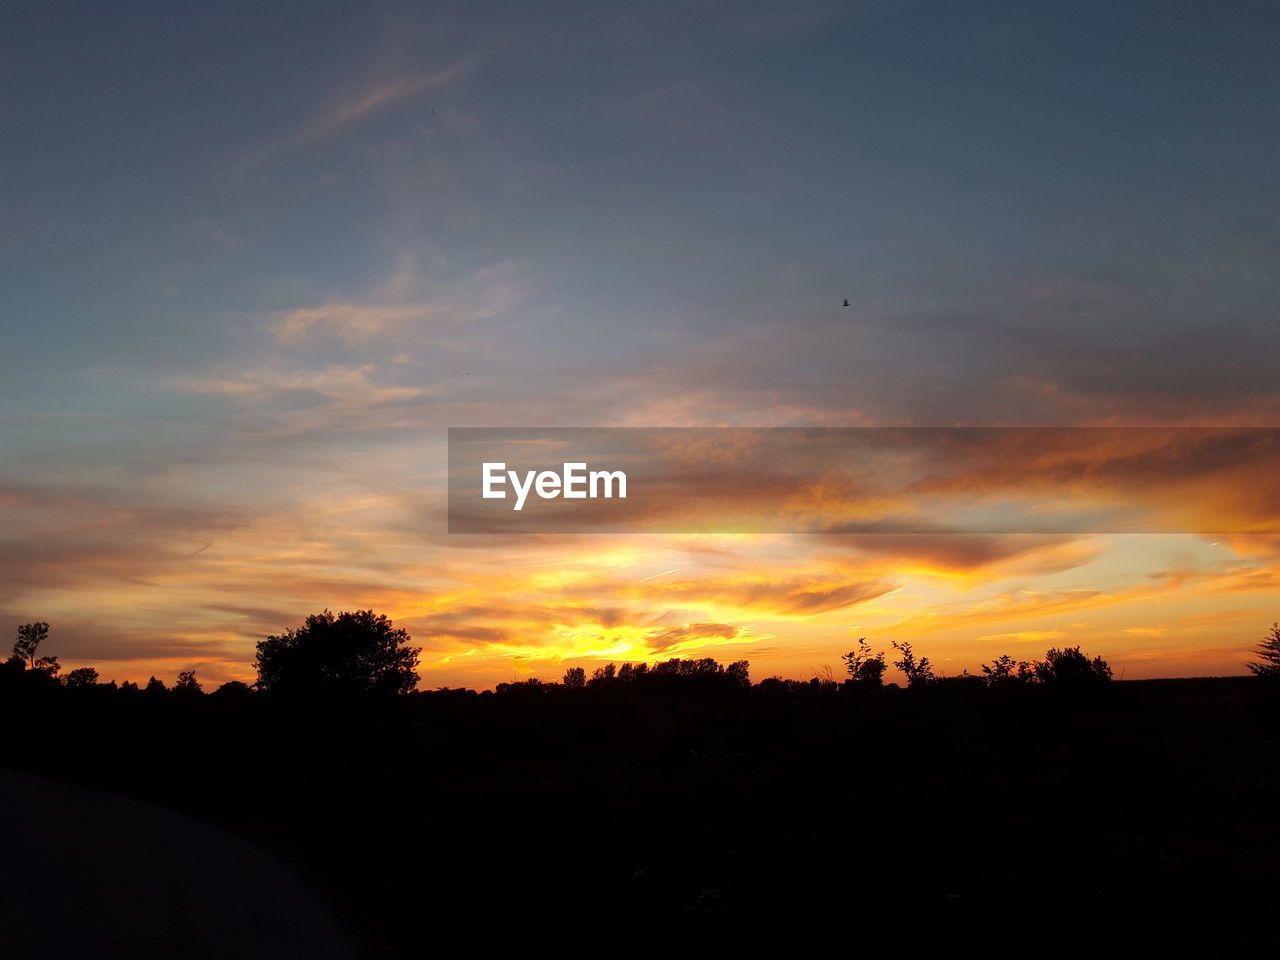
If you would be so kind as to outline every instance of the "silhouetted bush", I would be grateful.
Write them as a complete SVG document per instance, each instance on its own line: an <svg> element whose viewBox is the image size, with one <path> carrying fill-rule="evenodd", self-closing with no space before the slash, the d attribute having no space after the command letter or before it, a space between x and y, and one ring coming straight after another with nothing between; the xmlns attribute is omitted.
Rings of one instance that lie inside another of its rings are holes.
<svg viewBox="0 0 1280 960"><path fill-rule="evenodd" d="M1004 654L994 660L989 664L982 664L983 678L987 685L995 687L1029 683L1035 679L1035 672L1031 663L1024 661L1015 661L1009 654Z"/></svg>
<svg viewBox="0 0 1280 960"><path fill-rule="evenodd" d="M883 677L887 667L884 651L872 654L870 645L866 642L866 638L858 638L858 648L843 655L842 659L845 663L850 682L864 687L880 687L883 683Z"/></svg>
<svg viewBox="0 0 1280 960"><path fill-rule="evenodd" d="M1046 652L1045 660L1034 663L1034 672L1037 679L1043 683L1061 686L1073 686L1094 685L1112 680L1112 672L1108 664L1099 656L1091 659L1077 647L1063 648L1052 648Z"/></svg>
<svg viewBox="0 0 1280 960"><path fill-rule="evenodd" d="M894 662L894 666L903 672L910 687L920 687L933 682L936 679L928 656L916 659L910 641L893 641L892 646L901 653L901 659Z"/></svg>

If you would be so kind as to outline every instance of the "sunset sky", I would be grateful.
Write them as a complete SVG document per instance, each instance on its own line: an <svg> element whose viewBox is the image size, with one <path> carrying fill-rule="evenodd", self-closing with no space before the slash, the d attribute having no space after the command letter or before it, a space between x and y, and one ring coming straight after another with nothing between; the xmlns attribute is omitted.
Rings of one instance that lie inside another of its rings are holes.
<svg viewBox="0 0 1280 960"><path fill-rule="evenodd" d="M422 646L423 688L559 678L566 666L693 656L751 660L753 676L813 677L865 636L878 649L907 638L946 674L1078 643L1127 678L1236 673L1280 613L1280 536L1173 534L447 534L445 510L446 429L467 426L1280 426L1280 163L1280 9L1271 3L739 3L103 3L16 0L0 15L0 633L48 620L47 653L120 681L195 669L205 685L253 677L253 644L325 608L384 611ZM1204 508L1275 519L1268 487L1241 480L1176 492Z"/></svg>

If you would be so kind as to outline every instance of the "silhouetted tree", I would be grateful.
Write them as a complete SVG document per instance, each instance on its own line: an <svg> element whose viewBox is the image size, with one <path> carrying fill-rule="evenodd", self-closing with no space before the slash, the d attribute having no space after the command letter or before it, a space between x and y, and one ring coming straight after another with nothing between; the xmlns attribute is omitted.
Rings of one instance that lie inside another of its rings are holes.
<svg viewBox="0 0 1280 960"><path fill-rule="evenodd" d="M873 687L880 687L883 683L883 677L887 667L884 652L872 653L870 645L866 642L866 638L858 638L858 648L842 656L851 681L857 684Z"/></svg>
<svg viewBox="0 0 1280 960"><path fill-rule="evenodd" d="M576 689L583 688L586 682L585 671L583 667L570 667L566 671L563 677L563 685L568 688Z"/></svg>
<svg viewBox="0 0 1280 960"><path fill-rule="evenodd" d="M252 695L252 690L248 684L238 680L232 680L224 683L211 693L210 696L225 698L240 698Z"/></svg>
<svg viewBox="0 0 1280 960"><path fill-rule="evenodd" d="M299 694L402 694L414 690L419 678L415 670L421 649L410 646L411 638L404 629L395 627L384 615L376 615L370 610L334 614L327 609L320 614L309 616L303 626L257 643L256 663L259 689L267 692Z"/></svg>
<svg viewBox="0 0 1280 960"><path fill-rule="evenodd" d="M195 671L184 671L179 673L176 683L173 689L175 693L186 696L196 696L204 694L201 684L197 681Z"/></svg>
<svg viewBox="0 0 1280 960"><path fill-rule="evenodd" d="M903 655L901 659L894 662L894 666L901 670L906 677L909 685L913 687L925 685L934 681L935 677L928 657L923 657L917 660L913 652L912 647L909 641L893 641L891 645Z"/></svg>
<svg viewBox="0 0 1280 960"><path fill-rule="evenodd" d="M1076 646L1062 649L1052 648L1046 652L1045 660L1036 662L1033 667L1037 679L1046 684L1068 685L1083 685L1109 682L1112 678L1112 672L1108 664L1099 656L1091 659Z"/></svg>
<svg viewBox="0 0 1280 960"><path fill-rule="evenodd" d="M749 668L749 661L743 660L739 660L729 664L725 671L726 676L734 685L745 689L750 687Z"/></svg>
<svg viewBox="0 0 1280 960"><path fill-rule="evenodd" d="M92 667L82 667L69 671L63 682L67 688L78 688L91 687L98 683L99 676L98 671Z"/></svg>
<svg viewBox="0 0 1280 960"><path fill-rule="evenodd" d="M712 658L706 658L695 660L685 660L678 658L674 658L654 665L652 672L660 676L711 676L723 673L724 667Z"/></svg>
<svg viewBox="0 0 1280 960"><path fill-rule="evenodd" d="M1271 680L1280 680L1280 622L1274 623L1268 636L1258 643L1255 655L1259 660L1245 664L1253 674Z"/></svg>
<svg viewBox="0 0 1280 960"><path fill-rule="evenodd" d="M131 694L139 693L139 687L135 682L129 681L124 681L119 685L119 689L122 693Z"/></svg>
<svg viewBox="0 0 1280 960"><path fill-rule="evenodd" d="M33 622L19 626L13 649L14 655L23 659L27 664L29 668L35 669L37 651L40 645L48 637L49 627L48 622Z"/></svg>
<svg viewBox="0 0 1280 960"><path fill-rule="evenodd" d="M603 667L597 668L592 672L591 685L596 685L608 682L615 678L616 667L612 662Z"/></svg>
<svg viewBox="0 0 1280 960"><path fill-rule="evenodd" d="M164 683L153 675L149 679L142 692L152 696L158 696L167 693L167 688Z"/></svg>
<svg viewBox="0 0 1280 960"><path fill-rule="evenodd" d="M982 664L981 668L984 674L983 681L989 686L998 686L1008 684L1029 682L1035 678L1033 667L1028 661L1015 661L1009 654L1005 654L987 664Z"/></svg>
<svg viewBox="0 0 1280 960"><path fill-rule="evenodd" d="M628 662L623 664L618 670L616 678L620 681L633 684L642 681L648 674L648 663L642 662L633 664Z"/></svg>
<svg viewBox="0 0 1280 960"><path fill-rule="evenodd" d="M33 622L19 626L16 640L13 649L14 655L23 659L31 670L41 671L51 677L57 675L60 668L57 658L48 656L36 657L38 648L47 637L49 632L49 624L45 622Z"/></svg>
<svg viewBox="0 0 1280 960"><path fill-rule="evenodd" d="M523 681L515 681L508 683L500 683L495 686L495 693L503 695L541 695L549 692L558 685L552 683L544 684L541 680L535 677L530 677Z"/></svg>

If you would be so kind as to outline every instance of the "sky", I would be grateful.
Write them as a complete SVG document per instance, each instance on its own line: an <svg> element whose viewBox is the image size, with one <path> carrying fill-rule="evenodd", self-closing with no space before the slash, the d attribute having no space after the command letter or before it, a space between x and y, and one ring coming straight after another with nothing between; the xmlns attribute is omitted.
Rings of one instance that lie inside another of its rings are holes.
<svg viewBox="0 0 1280 960"><path fill-rule="evenodd" d="M324 609L377 609L413 634L424 688L558 678L566 667L693 656L751 660L753 677L824 675L862 635L878 648L907 638L947 674L1078 644L1128 678L1236 673L1280 613L1280 539L1272 535L448 534L444 503L449 426L1276 426L1280 420L1276 365L1280 238L1280 10L1270 3L727 3L89 3L13 0L0 16L0 633L35 619L51 623L47 653L121 681L194 669L206 684L253 677L254 644ZM1245 483L1195 492L1226 509L1249 491Z"/></svg>

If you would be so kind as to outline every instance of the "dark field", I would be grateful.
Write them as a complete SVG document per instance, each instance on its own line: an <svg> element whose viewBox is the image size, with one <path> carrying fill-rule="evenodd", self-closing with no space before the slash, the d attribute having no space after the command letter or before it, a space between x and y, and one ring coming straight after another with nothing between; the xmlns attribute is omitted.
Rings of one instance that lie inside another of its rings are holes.
<svg viewBox="0 0 1280 960"><path fill-rule="evenodd" d="M841 927L910 917L914 927L1045 913L1175 920L1184 913L1233 926L1276 899L1280 844L1280 701L1255 678L1115 682L1093 690L987 689L977 682L945 681L918 691L768 683L748 689L547 689L481 695L459 691L333 702L289 702L266 695L185 697L93 689L4 696L2 765L145 799L227 828L285 860L351 936L375 955L419 955L441 930L483 937L603 921L617 929L688 935L769 925ZM116 855L127 861L130 838L120 837Z"/></svg>

